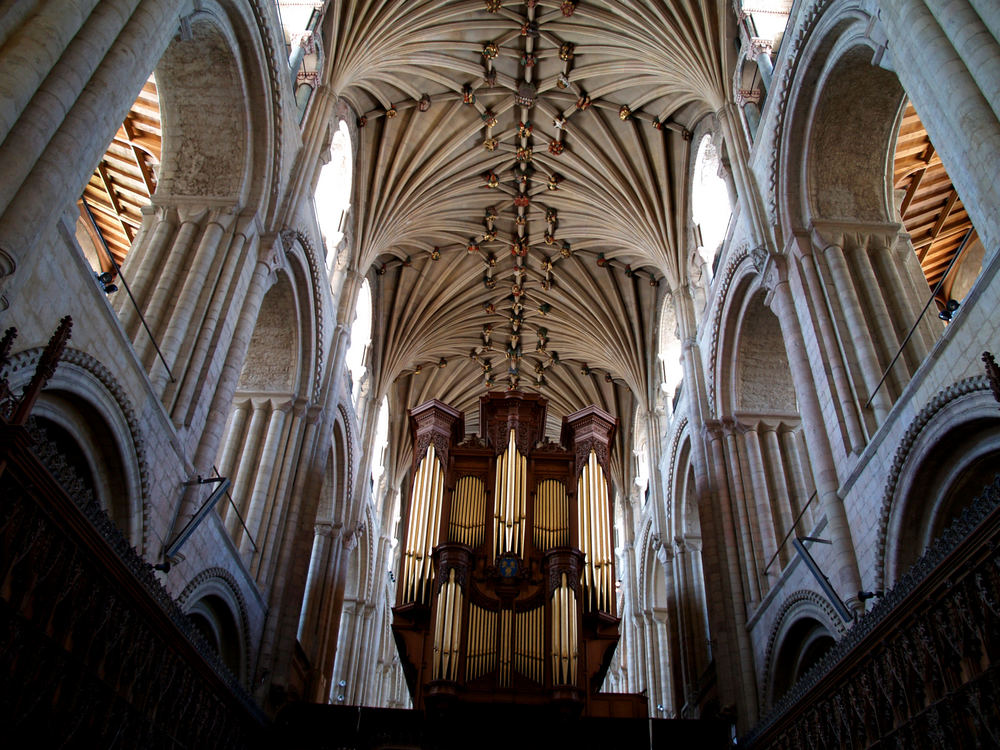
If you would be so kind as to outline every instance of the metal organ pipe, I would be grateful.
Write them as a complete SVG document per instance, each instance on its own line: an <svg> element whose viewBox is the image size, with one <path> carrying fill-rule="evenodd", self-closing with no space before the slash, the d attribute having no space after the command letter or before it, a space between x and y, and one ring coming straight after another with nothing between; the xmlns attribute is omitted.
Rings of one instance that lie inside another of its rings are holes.
<svg viewBox="0 0 1000 750"><path fill-rule="evenodd" d="M612 611L613 603L610 529L608 517L608 500L607 483L601 466L593 449L581 474L578 489L580 547L585 556L584 573L584 583L585 603L588 610Z"/></svg>
<svg viewBox="0 0 1000 750"><path fill-rule="evenodd" d="M484 512L485 508L485 486L482 480L474 476L464 476L457 482L452 501L449 525L449 540L467 545L474 548L479 547L483 542L485 526Z"/></svg>
<svg viewBox="0 0 1000 750"><path fill-rule="evenodd" d="M494 539L496 557L508 552L513 552L519 556L523 556L524 540L524 524L526 516L527 474L527 460L517 450L514 429L509 432L508 447L497 461L494 510L495 528Z"/></svg>
<svg viewBox="0 0 1000 750"><path fill-rule="evenodd" d="M455 581L455 571L453 567L449 572L448 580L442 584L438 596L433 647L433 665L432 673L434 679L456 680L458 675L462 607L463 599L461 586Z"/></svg>
<svg viewBox="0 0 1000 750"><path fill-rule="evenodd" d="M568 497L565 485L561 482L554 480L544 480L538 484L535 505L534 528L534 545L540 552L556 547L569 545L569 528Z"/></svg>
<svg viewBox="0 0 1000 750"><path fill-rule="evenodd" d="M438 527L443 500L444 474L433 445L430 445L418 468L414 481L408 526L403 581L403 603L419 602L427 603L430 583L434 576L431 553L436 542L435 535Z"/></svg>

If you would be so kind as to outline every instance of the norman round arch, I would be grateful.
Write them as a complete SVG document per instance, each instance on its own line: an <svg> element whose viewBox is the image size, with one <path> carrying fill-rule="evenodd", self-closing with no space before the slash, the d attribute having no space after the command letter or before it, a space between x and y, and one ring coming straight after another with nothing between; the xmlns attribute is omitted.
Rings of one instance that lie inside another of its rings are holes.
<svg viewBox="0 0 1000 750"><path fill-rule="evenodd" d="M197 197L204 200L232 202L251 207L270 198L281 164L280 116L282 89L276 85L275 55L264 10L259 2L242 9L223 1L199 3L196 10L182 20L181 31L164 52L155 69L163 126L162 160L155 198L161 201L179 197Z"/></svg>
<svg viewBox="0 0 1000 750"><path fill-rule="evenodd" d="M791 593L785 600L778 611L767 644L764 659L764 685L760 693L763 711L775 704L792 685L807 672L846 631L843 624L827 600L817 592L803 589Z"/></svg>
<svg viewBox="0 0 1000 750"><path fill-rule="evenodd" d="M1000 454L1000 416L985 376L975 376L958 382L943 390L914 418L900 442L888 478L880 515L877 572L879 589L891 586L906 570L998 473Z"/></svg>
<svg viewBox="0 0 1000 750"><path fill-rule="evenodd" d="M178 597L178 603L198 630L241 684L246 685L249 672L250 643L249 622L245 600L234 577L223 568L214 567L202 571L189 582Z"/></svg>
<svg viewBox="0 0 1000 750"><path fill-rule="evenodd" d="M77 452L76 461L88 471L96 500L119 527L130 543L143 553L149 549L149 478L144 439L129 397L110 371L95 358L79 350L67 348L55 373L39 396L32 415L47 422L41 425L60 446ZM20 352L12 357L8 377L12 390L17 392L30 380L41 348L34 348Z"/></svg>

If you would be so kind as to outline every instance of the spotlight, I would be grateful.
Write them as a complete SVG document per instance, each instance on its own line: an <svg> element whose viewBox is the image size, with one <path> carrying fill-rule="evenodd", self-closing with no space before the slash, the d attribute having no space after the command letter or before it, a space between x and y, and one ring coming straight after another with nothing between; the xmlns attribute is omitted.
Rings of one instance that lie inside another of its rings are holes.
<svg viewBox="0 0 1000 750"><path fill-rule="evenodd" d="M117 291L118 287L113 283L114 275L109 271L99 273L95 273L95 276L106 295Z"/></svg>
<svg viewBox="0 0 1000 750"><path fill-rule="evenodd" d="M949 299L944 310L940 311L938 317L945 322L950 322L952 319L955 313L960 307L960 303L954 299Z"/></svg>

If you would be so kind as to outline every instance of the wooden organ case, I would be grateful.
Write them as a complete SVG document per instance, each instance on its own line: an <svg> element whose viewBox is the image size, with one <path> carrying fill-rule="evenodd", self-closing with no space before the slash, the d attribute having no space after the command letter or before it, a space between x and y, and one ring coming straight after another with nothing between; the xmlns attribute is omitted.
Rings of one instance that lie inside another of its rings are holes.
<svg viewBox="0 0 1000 750"><path fill-rule="evenodd" d="M464 416L436 399L409 410L414 449L413 481L404 519L404 536L392 627L415 709L437 709L457 705L504 703L557 707L565 713L593 716L647 717L646 698L636 695L598 693L619 639L608 462L617 419L593 405L564 419L560 444L544 440L546 399L534 394L510 392L482 396L479 419L484 438L464 438Z"/></svg>

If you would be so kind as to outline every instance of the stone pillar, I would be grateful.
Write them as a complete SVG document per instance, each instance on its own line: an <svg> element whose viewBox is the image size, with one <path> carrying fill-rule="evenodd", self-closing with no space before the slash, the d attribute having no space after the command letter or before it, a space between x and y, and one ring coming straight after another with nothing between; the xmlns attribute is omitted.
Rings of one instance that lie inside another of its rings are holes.
<svg viewBox="0 0 1000 750"><path fill-rule="evenodd" d="M867 441L865 426L861 419L861 403L857 400L851 385L851 377L844 359L833 320L817 267L817 260L811 240L806 237L800 237L791 246L797 258L805 291L815 303L811 307L815 314L817 339L821 343L825 361L829 368L839 420L843 422L846 435L846 449L855 453L861 453ZM831 262L843 264L842 252L833 246L832 253L835 257ZM885 414L885 404L880 400L876 413ZM844 284L842 264L837 273L840 283ZM857 320L852 324L848 320L853 340ZM852 315L857 313L857 298L852 303ZM842 302L844 297L837 296Z"/></svg>
<svg viewBox="0 0 1000 750"><path fill-rule="evenodd" d="M774 519L771 508L772 499L767 482L763 457L756 423L745 425L737 425L742 434L753 492L755 511L754 526L758 529L761 545L758 559L754 560L755 567L762 570L777 552L777 544ZM779 571L772 565L766 573L767 579L765 593L777 579Z"/></svg>
<svg viewBox="0 0 1000 750"><path fill-rule="evenodd" d="M202 303L206 312L195 334L195 344L186 367L182 386L167 388L166 401L172 404L171 414L176 425L190 426L200 390L212 369L205 364L210 360L217 361L224 357L231 340L227 332L226 322L237 317L239 308L232 300L241 296L239 287L241 279L246 277L248 266L252 266L254 255L256 234L253 217L243 217L238 220L226 252L215 290L208 299L203 299Z"/></svg>
<svg viewBox="0 0 1000 750"><path fill-rule="evenodd" d="M757 560L762 553L762 545L759 526L753 520L744 489L742 461L740 459L740 449L737 440L735 423L729 418L720 422L712 422L707 425L713 458L721 468L728 467L728 474L732 505L736 509L734 523L740 535L737 548L746 586L745 595L747 605L754 606L762 599L765 592L765 584L763 580L763 568L758 565Z"/></svg>
<svg viewBox="0 0 1000 750"><path fill-rule="evenodd" d="M81 3L46 3L35 13L25 13L21 6L36 9L36 4L12 3L0 23L6 42L0 50L0 78L5 101L13 102L0 117L0 173L5 177L0 185L0 246L11 253L14 266L34 251L39 238L54 226L65 206L66 195L79 194L159 57L175 33L180 4L177 0L86 0ZM15 276L4 290L12 302L24 280Z"/></svg>
<svg viewBox="0 0 1000 750"><path fill-rule="evenodd" d="M890 0L880 5L880 17L889 40L894 68L920 116L986 248L987 258L1000 244L1000 183L995 179L1000 170L1000 115L998 111L1000 76L997 72L999 19L996 4L985 0L959 0L946 4L937 0Z"/></svg>
<svg viewBox="0 0 1000 750"><path fill-rule="evenodd" d="M750 44L747 57L756 63L765 91L770 91L773 75L773 66L770 56L773 44L771 40L756 37L750 39Z"/></svg>
<svg viewBox="0 0 1000 750"><path fill-rule="evenodd" d="M744 608L747 595L743 587L731 513L729 488L720 446L705 431L708 415L706 388L696 336L697 330L693 299L688 289L684 286L673 295L682 343L682 361L688 395L691 456L701 527L718 531L705 539L708 564L709 590L716 592L709 604L710 622L720 644L717 662L721 703L735 705L744 728L748 728L756 716L757 705L751 646L745 628L746 612Z"/></svg>
<svg viewBox="0 0 1000 750"><path fill-rule="evenodd" d="M836 589L849 606L857 610L864 608L856 597L862 586L850 528L842 500L837 491L839 485L836 468L827 437L817 392L805 351L805 347L795 310L783 257L769 256L763 275L769 292L765 301L778 317L792 373L798 405L801 413L819 501L828 521L827 531L833 545L833 563L827 574Z"/></svg>
<svg viewBox="0 0 1000 750"><path fill-rule="evenodd" d="M666 718L672 713L676 713L676 708L673 704L674 691L669 661L669 636L667 630L667 611L654 609L653 614L653 619L658 647L658 692L660 696L660 702L665 708L664 712L656 711L653 715L659 718Z"/></svg>
<svg viewBox="0 0 1000 750"><path fill-rule="evenodd" d="M258 455L261 442L269 419L271 404L269 400L260 398L251 400L253 410L249 425L241 442L240 460L231 477L232 485L231 495L239 513L246 520L251 494L255 484L259 464ZM239 545L244 532L241 524L235 513L227 515L226 522L227 531L236 544Z"/></svg>
<svg viewBox="0 0 1000 750"><path fill-rule="evenodd" d="M266 427L261 425L259 429L265 433L262 449L252 468L255 474L252 485L252 491L246 505L245 520L248 532L253 537L252 541L247 535L237 533L239 549L242 555L255 556L258 560L263 555L266 545L264 520L267 514L267 506L273 502L275 485L281 468L280 456L282 455L286 437L285 424L292 407L291 401L284 401L276 403L272 399Z"/></svg>
<svg viewBox="0 0 1000 750"><path fill-rule="evenodd" d="M784 458L778 438L777 431L780 425L775 422L762 422L764 441L764 451L767 457L765 463L772 492L771 505L775 523L781 569L787 564L791 557L791 547L785 540L791 529L794 520L784 468Z"/></svg>
<svg viewBox="0 0 1000 750"><path fill-rule="evenodd" d="M859 406L863 407L865 402L875 390L881 376L881 368L870 328L849 270L843 247L844 237L840 236L824 246L823 255L833 280L834 288L830 296L838 301L845 318L851 341L840 340L846 351L854 353L861 375L861 382L857 384ZM871 407L874 411L877 425L883 423L892 404L886 390L879 389L872 401Z"/></svg>

